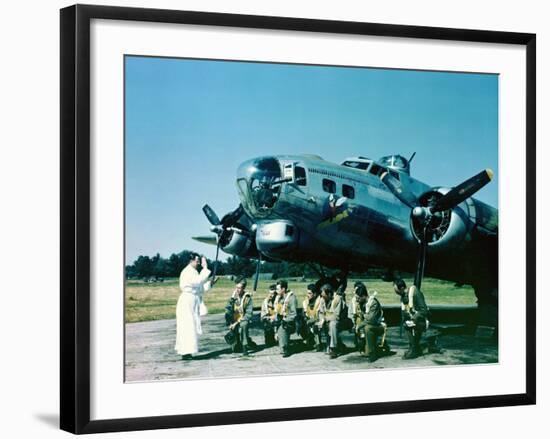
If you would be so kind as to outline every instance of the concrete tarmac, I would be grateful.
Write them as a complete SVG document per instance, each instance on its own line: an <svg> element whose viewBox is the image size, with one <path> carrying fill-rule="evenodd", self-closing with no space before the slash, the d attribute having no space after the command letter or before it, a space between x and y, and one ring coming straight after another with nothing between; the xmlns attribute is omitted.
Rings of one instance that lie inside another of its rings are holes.
<svg viewBox="0 0 550 439"><path fill-rule="evenodd" d="M406 334L400 337L398 327L389 327L387 339L394 355L383 357L372 363L368 363L365 358L353 349L353 334L347 331L342 333L342 339L348 348L347 352L335 359L330 359L326 353L306 350L298 334L293 334L291 338L291 349L293 353L289 358L282 358L278 346L265 348L263 333L257 314L250 329L250 335L258 345L258 350L246 357L231 352L223 337L227 330L223 314L206 315L202 320L203 334L200 339L200 352L191 360L181 360L181 356L175 352L176 320L164 320L126 324L125 382L136 382L167 380L196 379L305 373L320 373L384 368L429 367L489 363L498 362L498 347L496 339L491 337L475 336L457 326L440 327L438 340L444 352L435 354L427 353L421 357L411 360L405 360L401 357L408 347Z"/></svg>

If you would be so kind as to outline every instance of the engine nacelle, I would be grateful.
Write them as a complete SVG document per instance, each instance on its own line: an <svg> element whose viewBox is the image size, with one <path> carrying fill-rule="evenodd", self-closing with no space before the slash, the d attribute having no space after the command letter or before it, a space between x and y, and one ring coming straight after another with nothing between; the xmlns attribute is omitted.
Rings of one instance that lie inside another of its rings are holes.
<svg viewBox="0 0 550 439"><path fill-rule="evenodd" d="M469 198L452 209L434 213L427 231L427 239L430 250L434 251L456 247L468 240L468 235L476 221L476 211L473 199ZM449 192L450 188L434 188L422 195L419 199L419 204L424 207L431 206L438 199ZM423 220L412 214L410 221L411 230L414 237L419 240L423 229Z"/></svg>
<svg viewBox="0 0 550 439"><path fill-rule="evenodd" d="M234 255L251 257L257 253L255 248L253 239L250 238L247 233L241 231L236 229L232 229L223 233L221 238L220 247L224 252Z"/></svg>
<svg viewBox="0 0 550 439"><path fill-rule="evenodd" d="M261 253L277 258L279 256L287 254L293 251L298 246L299 240L299 230L291 221L285 220L277 220L273 221L258 223L256 231L256 246Z"/></svg>

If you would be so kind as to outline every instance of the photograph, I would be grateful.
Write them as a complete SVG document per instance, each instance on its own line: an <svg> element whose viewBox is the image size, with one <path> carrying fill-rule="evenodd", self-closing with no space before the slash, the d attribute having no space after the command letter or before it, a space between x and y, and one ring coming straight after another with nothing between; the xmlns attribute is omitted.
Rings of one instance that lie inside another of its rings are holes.
<svg viewBox="0 0 550 439"><path fill-rule="evenodd" d="M330 374L411 368L445 368L499 363L499 73L442 71L199 58L185 58L124 54L124 268L124 383L176 380L198 380L262 376Z"/></svg>

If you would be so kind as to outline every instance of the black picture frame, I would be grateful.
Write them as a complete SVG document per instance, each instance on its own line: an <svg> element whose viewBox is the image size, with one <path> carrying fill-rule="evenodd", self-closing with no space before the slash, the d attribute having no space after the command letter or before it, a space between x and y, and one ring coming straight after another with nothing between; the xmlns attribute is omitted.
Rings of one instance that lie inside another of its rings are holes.
<svg viewBox="0 0 550 439"><path fill-rule="evenodd" d="M367 23L199 12L118 7L75 5L61 10L60 30L61 138L61 270L60 309L61 313L60 356L60 428L76 434L89 433L280 421L352 416L535 404L536 398L536 259L536 203L535 143L536 139L536 34ZM526 179L526 303L526 392L520 394L374 403L215 413L189 414L121 419L90 420L90 200L90 23L91 19L124 20L281 30L427 39L521 45L526 47Z"/></svg>

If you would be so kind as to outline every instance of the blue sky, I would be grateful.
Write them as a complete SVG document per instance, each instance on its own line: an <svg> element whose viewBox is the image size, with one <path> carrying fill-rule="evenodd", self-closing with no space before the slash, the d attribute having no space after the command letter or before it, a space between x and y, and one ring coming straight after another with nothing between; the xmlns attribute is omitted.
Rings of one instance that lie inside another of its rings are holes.
<svg viewBox="0 0 550 439"><path fill-rule="evenodd" d="M416 150L417 154L411 165L411 175L429 184L453 186L487 167L495 171L495 179L475 196L497 208L498 201L498 76L494 75L356 68L137 57L125 57L125 115L126 263L132 263L139 254L152 255L158 252L165 257L185 249L195 249L213 258L216 248L190 240L192 235L209 235L209 225L201 210L204 203L210 204L220 217L237 206L239 201L235 186L235 173L238 165L246 159L267 154L314 153L329 161L340 162L347 157L361 155L376 159L396 152L408 157Z"/></svg>

